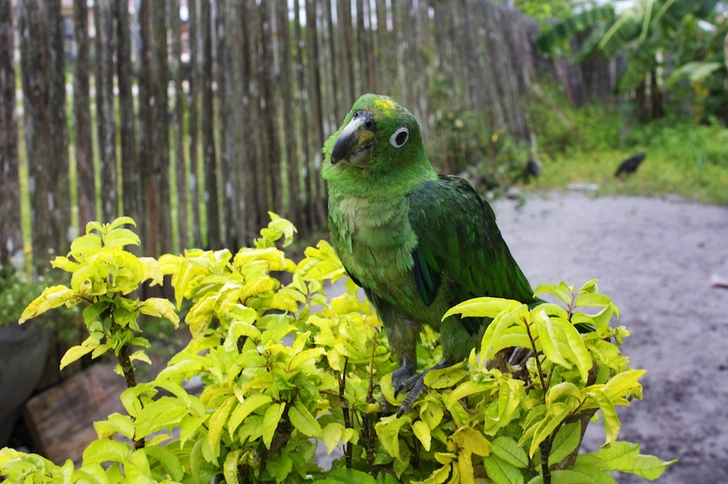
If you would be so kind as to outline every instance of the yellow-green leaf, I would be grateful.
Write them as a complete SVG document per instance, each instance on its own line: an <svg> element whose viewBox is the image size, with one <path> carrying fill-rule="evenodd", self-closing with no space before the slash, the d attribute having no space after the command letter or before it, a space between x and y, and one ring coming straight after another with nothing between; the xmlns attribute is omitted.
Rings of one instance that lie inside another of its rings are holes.
<svg viewBox="0 0 728 484"><path fill-rule="evenodd" d="M620 428L620 422L615 409L614 405L607 394L604 389L596 389L596 390L589 392L589 396L596 402L602 414L605 430L605 442L601 446L607 446L615 442Z"/></svg>
<svg viewBox="0 0 728 484"><path fill-rule="evenodd" d="M529 464L529 459L524 449L520 447L516 441L509 437L502 436L495 439L491 442L491 450L493 454L508 462L514 466L520 468L527 468Z"/></svg>
<svg viewBox="0 0 728 484"><path fill-rule="evenodd" d="M412 481L412 484L443 484L448 478L450 474L451 469L451 465L449 464L434 471L429 477L422 481Z"/></svg>
<svg viewBox="0 0 728 484"><path fill-rule="evenodd" d="M486 456L490 454L490 449L491 445L484 435L473 428L469 426L465 426L458 429L449 439L460 449L469 453L476 454L482 456Z"/></svg>
<svg viewBox="0 0 728 484"><path fill-rule="evenodd" d="M523 476L520 470L510 462L501 458L497 455L489 455L484 458L484 465L489 479L495 484L523 484L524 480Z"/></svg>
<svg viewBox="0 0 728 484"><path fill-rule="evenodd" d="M331 453L336 447L341 438L342 432L345 429L342 425L336 422L331 422L324 427L322 437L327 450L327 454L331 455Z"/></svg>
<svg viewBox="0 0 728 484"><path fill-rule="evenodd" d="M139 312L155 317L163 317L172 322L175 328L177 328L179 323L179 317L175 311L173 303L165 298L159 298L153 297L145 300L139 307Z"/></svg>
<svg viewBox="0 0 728 484"><path fill-rule="evenodd" d="M463 363L461 363L447 368L429 371L424 378L424 382L429 388L440 389L451 387L461 381L467 374L467 370L463 367Z"/></svg>
<svg viewBox="0 0 728 484"><path fill-rule="evenodd" d="M285 403L273 403L267 410L264 416L262 432L263 441L267 449L269 449L274 435L281 417L285 409Z"/></svg>
<svg viewBox="0 0 728 484"><path fill-rule="evenodd" d="M581 422L577 421L561 427L554 438L549 456L549 466L554 465L559 463L578 448L581 438Z"/></svg>
<svg viewBox="0 0 728 484"><path fill-rule="evenodd" d="M228 425L228 429L231 439L235 431L245 418L260 407L271 402L272 400L270 396L263 394L253 394L246 398L244 402L236 407L236 408L232 413Z"/></svg>
<svg viewBox="0 0 728 484"><path fill-rule="evenodd" d="M99 341L92 337L89 337L80 345L69 348L64 355L61 360L59 369L61 370L72 363L76 361L85 355L93 351L97 347L99 346Z"/></svg>
<svg viewBox="0 0 728 484"><path fill-rule="evenodd" d="M442 318L443 322L448 317L455 314L459 314L463 317L485 317L494 318L503 312L511 310L521 305L518 301L507 299L488 297L480 297L468 300L454 306L445 313Z"/></svg>
<svg viewBox="0 0 728 484"><path fill-rule="evenodd" d="M223 473L227 484L238 484L238 467L240 456L242 452L242 449L237 449L228 453L225 460L223 467Z"/></svg>
<svg viewBox="0 0 728 484"><path fill-rule="evenodd" d="M425 451L429 451L431 446L431 434L429 426L424 422L419 420L411 424L415 435L423 445Z"/></svg>
<svg viewBox="0 0 728 484"><path fill-rule="evenodd" d="M322 428L318 422L304 405L300 401L296 401L293 407L289 407L288 414L291 423L295 428L308 437L320 438L322 435Z"/></svg>
<svg viewBox="0 0 728 484"><path fill-rule="evenodd" d="M232 407L236 400L235 396L228 396L225 400L223 404L214 412L209 422L209 428L207 437L207 441L210 447L212 454L216 459L219 456L221 435L224 426Z"/></svg>
<svg viewBox="0 0 728 484"><path fill-rule="evenodd" d="M307 361L312 359L316 359L323 354L325 354L325 350L319 347L306 350L298 353L290 360L289 367L289 371L295 370L298 366Z"/></svg>

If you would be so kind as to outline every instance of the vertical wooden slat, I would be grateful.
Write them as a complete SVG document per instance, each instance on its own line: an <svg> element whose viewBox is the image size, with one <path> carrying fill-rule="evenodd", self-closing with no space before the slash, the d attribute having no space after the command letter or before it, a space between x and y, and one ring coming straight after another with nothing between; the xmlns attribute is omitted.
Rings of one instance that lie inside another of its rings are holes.
<svg viewBox="0 0 728 484"><path fill-rule="evenodd" d="M142 252L151 256L159 255L157 240L158 216L158 191L155 181L154 158L154 114L152 100L154 90L153 85L151 33L151 0L141 0L138 18L140 33L139 60L140 58L138 105L139 103L139 150L137 160L140 170L142 185L142 197L144 218L141 222L142 241L143 247Z"/></svg>
<svg viewBox="0 0 728 484"><path fill-rule="evenodd" d="M31 206L31 219L33 258L36 264L47 268L42 262L47 260L54 249L54 237L51 218L55 205L55 201L51 202L55 195L51 170L55 161L55 149L51 132L51 122L49 101L50 61L49 33L46 3L41 0L24 0L20 3L19 14L19 28L24 120L23 126L27 157Z"/></svg>
<svg viewBox="0 0 728 484"><path fill-rule="evenodd" d="M199 0L188 0L188 10L189 14L188 27L189 49L190 55L188 108L189 112L189 151L190 179L189 190L191 199L193 244L198 247L202 246L200 203L200 188L199 178L200 166L198 142L199 136L199 81L200 77L199 68L199 27L198 14Z"/></svg>
<svg viewBox="0 0 728 484"><path fill-rule="evenodd" d="M332 8L332 0L323 0L325 12L328 49L328 54L330 65L330 82L332 97L331 96L333 130L339 127L335 123L340 122L348 108L342 105L342 87L340 83L341 76L340 76L338 59L336 55L336 32L334 26Z"/></svg>
<svg viewBox="0 0 728 484"><path fill-rule="evenodd" d="M85 225L89 222L96 219L93 152L91 125L89 82L90 66L88 26L88 9L86 0L74 0L74 41L76 45L76 55L74 66L73 112L74 117L75 159L77 170L77 196L79 211L79 224L82 233L85 229Z"/></svg>
<svg viewBox="0 0 728 484"><path fill-rule="evenodd" d="M61 0L47 0L48 10L48 20L50 39L50 58L51 62L50 77L50 100L51 134L53 138L55 160L48 174L52 179L53 188L49 200L53 233L53 241L56 253L64 253L69 247L72 235L71 218L71 207L69 180L69 148L68 127L66 111L66 76L65 53L63 39L63 19L61 13Z"/></svg>
<svg viewBox="0 0 728 484"><path fill-rule="evenodd" d="M229 66L230 62L228 34L224 21L224 14L227 3L234 0L215 0L214 25L216 50L214 69L217 86L217 90L215 98L217 107L217 126L216 131L219 137L219 146L217 163L219 176L219 189L218 198L222 211L221 237L223 242L223 246L233 248L234 242L234 224L233 220L234 202L232 182L232 165L229 140L229 131L228 124L231 111L236 108L229 103Z"/></svg>
<svg viewBox="0 0 728 484"><path fill-rule="evenodd" d="M178 247L180 251L189 247L188 222L188 213L187 209L188 197L188 168L185 153L185 132L184 127L185 113L183 79L181 64L182 49L181 38L180 5L179 0L168 0L171 41L171 58L170 67L174 77L175 90L174 111L174 142L177 210L177 235Z"/></svg>
<svg viewBox="0 0 728 484"><path fill-rule="evenodd" d="M246 244L250 239L248 222L250 217L247 212L253 209L250 195L253 191L251 169L249 163L250 157L246 155L247 147L245 137L245 124L246 112L244 87L245 83L244 70L245 44L242 19L243 11L242 1L232 0L226 2L226 8L224 18L229 46L230 62L229 70L230 82L228 93L228 101L232 107L228 121L228 130L226 137L230 147L229 153L232 172L228 174L228 178L232 183L232 193L234 197L233 226L228 228L234 232L234 239L238 247Z"/></svg>
<svg viewBox="0 0 728 484"><path fill-rule="evenodd" d="M265 140L265 132L260 122L262 117L260 75L261 65L259 46L259 36L260 26L258 8L255 0L246 0L246 29L248 54L247 59L248 85L250 100L249 112L250 116L249 130L255 154L253 168L255 175L255 181L254 186L256 198L256 221L250 226L257 234L257 229L268 221L268 212L269 195L265 154L266 145Z"/></svg>
<svg viewBox="0 0 728 484"><path fill-rule="evenodd" d="M14 55L15 51L15 40L11 2L7 0L0 0L0 191L3 195L0 199L0 210L3 215L3 225L0 234L0 264L6 265L12 260L22 255L21 210L18 150L18 138L16 114L16 84Z"/></svg>
<svg viewBox="0 0 728 484"><path fill-rule="evenodd" d="M158 188L158 218L159 222L158 245L160 253L171 253L173 248L171 210L170 162L169 123L169 111L168 88L169 74L167 28L167 6L165 0L155 0L153 4L154 59L155 88L154 93L154 120L155 124L154 139L154 151L155 155L154 168L155 183Z"/></svg>
<svg viewBox="0 0 728 484"><path fill-rule="evenodd" d="M347 113L356 99L353 52L351 47L353 44L352 28L351 7L350 0L337 0L337 20L339 32L340 56L340 62L342 78L341 80L343 97L343 114ZM343 119L340 114L340 119Z"/></svg>
<svg viewBox="0 0 728 484"><path fill-rule="evenodd" d="M117 73L119 93L122 179L123 209L124 214L133 218L138 224L142 224L141 176L139 164L137 162L134 104L134 100L132 92L132 76L130 18L128 3L124 0L116 0L117 28Z"/></svg>
<svg viewBox="0 0 728 484"><path fill-rule="evenodd" d="M110 0L99 0L94 3L93 15L96 33L95 40L95 77L96 115L98 155L101 178L101 219L105 222L111 221L117 216L118 200L116 164L115 127L113 83L115 40L115 34Z"/></svg>
<svg viewBox="0 0 728 484"><path fill-rule="evenodd" d="M316 227L315 222L315 208L313 200L311 177L313 176L311 166L311 149L309 141L308 129L309 119L308 115L309 95L306 72L310 66L305 66L303 53L305 48L303 40L303 29L301 24L299 0L294 0L294 18L296 53L295 67L299 92L299 124L301 136L301 155L302 159L304 191L306 196L306 205L302 215L305 219L306 233L310 235Z"/></svg>
<svg viewBox="0 0 728 484"><path fill-rule="evenodd" d="M212 33L211 0L202 0L200 12L200 31L202 38L202 123L203 158L205 191L205 204L207 220L206 226L207 230L207 247L217 249L222 247L220 220L220 213L218 199L218 176L214 133L215 125L213 89L213 63L212 52L213 46Z"/></svg>
<svg viewBox="0 0 728 484"><path fill-rule="evenodd" d="M317 226L322 226L325 220L325 210L324 202L326 197L322 192L322 180L320 174L322 158L321 149L323 142L323 122L321 106L320 71L318 48L316 13L316 1L306 2L306 42L310 60L309 67L309 84L308 93L310 97L311 139L313 146L312 160L313 170L310 179L313 205L315 210L315 219Z"/></svg>
<svg viewBox="0 0 728 484"><path fill-rule="evenodd" d="M286 170L288 194L287 217L298 228L300 221L300 170L297 140L295 129L295 111L293 93L294 82L292 68L291 41L289 16L289 10L286 2L276 2L279 58L280 62L280 83L282 94L283 136L286 155Z"/></svg>
<svg viewBox="0 0 728 484"><path fill-rule="evenodd" d="M265 61L261 63L262 67L262 97L265 107L264 115L262 121L267 134L266 138L268 146L266 150L268 158L268 172L271 184L271 198L272 204L270 209L277 213L281 212L283 205L283 191L280 157L281 159L277 101L275 95L276 82L273 70L273 59L274 55L273 44L273 38L271 30L271 5L264 2L261 7L261 34L262 54Z"/></svg>

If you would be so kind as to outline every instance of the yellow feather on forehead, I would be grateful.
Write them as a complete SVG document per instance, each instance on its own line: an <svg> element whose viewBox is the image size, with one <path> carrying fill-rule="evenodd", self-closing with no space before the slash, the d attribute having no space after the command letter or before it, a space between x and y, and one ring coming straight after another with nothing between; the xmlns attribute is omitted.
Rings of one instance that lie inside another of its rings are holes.
<svg viewBox="0 0 728 484"><path fill-rule="evenodd" d="M374 100L374 105L379 109L386 111L396 110L396 105L391 99L385 98L379 98Z"/></svg>

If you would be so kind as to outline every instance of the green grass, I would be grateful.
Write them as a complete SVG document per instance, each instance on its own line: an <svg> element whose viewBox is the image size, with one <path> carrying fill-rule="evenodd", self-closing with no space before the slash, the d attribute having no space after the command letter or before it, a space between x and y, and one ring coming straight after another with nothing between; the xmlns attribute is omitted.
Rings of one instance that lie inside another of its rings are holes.
<svg viewBox="0 0 728 484"><path fill-rule="evenodd" d="M568 184L578 182L597 183L600 187L599 194L614 194L660 196L671 194L707 204L728 204L728 129L720 124L697 125L688 120L666 119L642 125L637 123L625 126L624 116L617 112L593 106L581 110L567 109L560 111L558 116L545 117L547 113L536 113L534 118L542 121L538 139L544 167L542 175L525 189L542 191L567 189ZM635 174L622 180L613 177L620 161L638 152L644 152L648 155Z"/></svg>

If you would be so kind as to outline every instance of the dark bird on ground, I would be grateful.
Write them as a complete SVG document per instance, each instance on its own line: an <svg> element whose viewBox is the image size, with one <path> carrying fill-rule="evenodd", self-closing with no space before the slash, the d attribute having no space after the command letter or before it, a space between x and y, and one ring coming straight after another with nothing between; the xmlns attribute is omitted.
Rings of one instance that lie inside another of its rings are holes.
<svg viewBox="0 0 728 484"><path fill-rule="evenodd" d="M529 283L511 254L496 224L494 212L486 201L462 178L437 174L426 156L419 123L410 112L387 97L367 94L356 102L339 130L325 143L323 173L329 192L329 224L332 244L352 280L364 289L382 321L391 348L401 366L392 374L392 382L397 393L410 392L397 415L405 414L426 386L423 381L426 370L417 374L416 344L425 323L440 332L444 359L433 368L447 367L464 359L479 345L489 320L452 316L442 321L443 315L450 307L474 297L488 296L514 299L527 304L539 304Z"/></svg>
<svg viewBox="0 0 728 484"><path fill-rule="evenodd" d="M528 160L524 169L524 179L528 180L532 177L537 178L542 171L542 165L538 162L532 159L528 159Z"/></svg>
<svg viewBox="0 0 728 484"><path fill-rule="evenodd" d="M628 158L621 162L614 176L618 177L621 175L628 175L636 172L639 166L646 157L646 153L638 153L629 158Z"/></svg>

